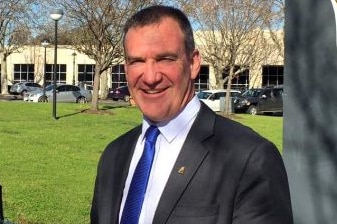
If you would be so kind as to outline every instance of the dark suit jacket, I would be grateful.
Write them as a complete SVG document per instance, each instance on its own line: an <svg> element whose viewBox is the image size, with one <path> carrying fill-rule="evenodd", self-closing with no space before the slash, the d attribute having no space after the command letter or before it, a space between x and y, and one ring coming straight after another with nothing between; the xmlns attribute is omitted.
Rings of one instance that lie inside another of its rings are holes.
<svg viewBox="0 0 337 224"><path fill-rule="evenodd" d="M154 224L249 224L292 224L292 215L288 184L286 173L281 156L274 145L248 128L228 119L218 116L203 103L201 109L189 133L163 192L153 220ZM128 169L136 142L141 130L139 126L120 137L108 145L99 162L91 213L91 224L117 224L124 185L128 173ZM178 172L181 167L185 167L184 175Z"/></svg>

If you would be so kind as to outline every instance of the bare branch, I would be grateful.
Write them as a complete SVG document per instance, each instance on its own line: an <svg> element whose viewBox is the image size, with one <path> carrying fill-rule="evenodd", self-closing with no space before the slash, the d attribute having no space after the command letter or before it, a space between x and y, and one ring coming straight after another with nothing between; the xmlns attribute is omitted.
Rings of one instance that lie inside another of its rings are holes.
<svg viewBox="0 0 337 224"><path fill-rule="evenodd" d="M33 25L35 21L34 14L30 12L34 11L34 7L38 2L38 0L5 0L0 2L0 47L1 69L1 93L6 94L8 93L7 84L7 65L6 61L8 56L14 52L18 52L21 47L29 42L32 30Z"/></svg>
<svg viewBox="0 0 337 224"><path fill-rule="evenodd" d="M275 37L266 30L266 19L272 17L271 13L274 6L271 1L259 0L208 0L207 2L200 0L193 0L192 3L186 6L191 13L194 25L198 30L195 34L198 41L198 47L201 49L203 60L208 63L214 68L216 85L210 85L214 88L224 88L224 84L227 83L227 89L230 90L231 86L231 80L244 70L252 68L268 60L273 52L283 49L280 44L280 48L275 47L275 42L270 41ZM227 70L227 77L224 77L224 70Z"/></svg>

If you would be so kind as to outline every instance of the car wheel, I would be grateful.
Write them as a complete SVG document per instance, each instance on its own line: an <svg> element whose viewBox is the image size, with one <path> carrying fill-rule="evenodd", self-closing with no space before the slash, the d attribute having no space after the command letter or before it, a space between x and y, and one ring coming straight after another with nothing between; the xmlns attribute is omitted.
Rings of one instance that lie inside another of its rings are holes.
<svg viewBox="0 0 337 224"><path fill-rule="evenodd" d="M248 114L255 115L257 114L257 109L255 105L251 105L248 109L247 112Z"/></svg>
<svg viewBox="0 0 337 224"><path fill-rule="evenodd" d="M19 94L22 96L24 96L27 91L28 90L24 90Z"/></svg>
<svg viewBox="0 0 337 224"><path fill-rule="evenodd" d="M76 102L79 103L83 104L87 103L87 99L84 97L79 97Z"/></svg>
<svg viewBox="0 0 337 224"><path fill-rule="evenodd" d="M40 96L38 100L38 102L48 102L48 100L47 96Z"/></svg>
<svg viewBox="0 0 337 224"><path fill-rule="evenodd" d="M124 101L127 102L131 101L130 100L130 96L126 95L124 97Z"/></svg>

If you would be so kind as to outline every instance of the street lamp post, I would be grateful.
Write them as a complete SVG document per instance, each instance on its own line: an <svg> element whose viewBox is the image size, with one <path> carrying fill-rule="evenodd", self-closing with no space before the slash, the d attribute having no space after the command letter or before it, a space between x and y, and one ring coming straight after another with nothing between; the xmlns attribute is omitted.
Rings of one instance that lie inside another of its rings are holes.
<svg viewBox="0 0 337 224"><path fill-rule="evenodd" d="M50 16L55 22L55 28L54 53L54 63L53 82L53 115L54 119L57 119L56 112L56 84L57 66L57 32L58 22L63 16L63 11L60 9L55 9L51 11Z"/></svg>
<svg viewBox="0 0 337 224"><path fill-rule="evenodd" d="M43 84L43 102L46 102L46 49L49 45L49 43L48 39L43 39L41 43L42 47L44 47L44 74L43 81L44 79Z"/></svg>
<svg viewBox="0 0 337 224"><path fill-rule="evenodd" d="M77 55L74 51L72 54L73 58L73 85L75 85L75 59Z"/></svg>

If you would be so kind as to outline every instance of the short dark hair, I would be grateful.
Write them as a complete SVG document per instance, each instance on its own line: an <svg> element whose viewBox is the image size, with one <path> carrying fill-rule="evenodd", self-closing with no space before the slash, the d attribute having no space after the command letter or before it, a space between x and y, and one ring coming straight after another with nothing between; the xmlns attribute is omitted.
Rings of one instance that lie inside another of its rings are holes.
<svg viewBox="0 0 337 224"><path fill-rule="evenodd" d="M154 5L143 9L134 14L130 19L128 19L124 27L123 45L124 44L126 33L132 28L139 27L143 27L147 25L156 24L161 22L163 18L167 18L168 17L173 19L177 21L184 35L184 42L186 51L188 55L192 54L195 48L195 45L192 28L188 18L182 11L176 8L168 6L158 5Z"/></svg>

